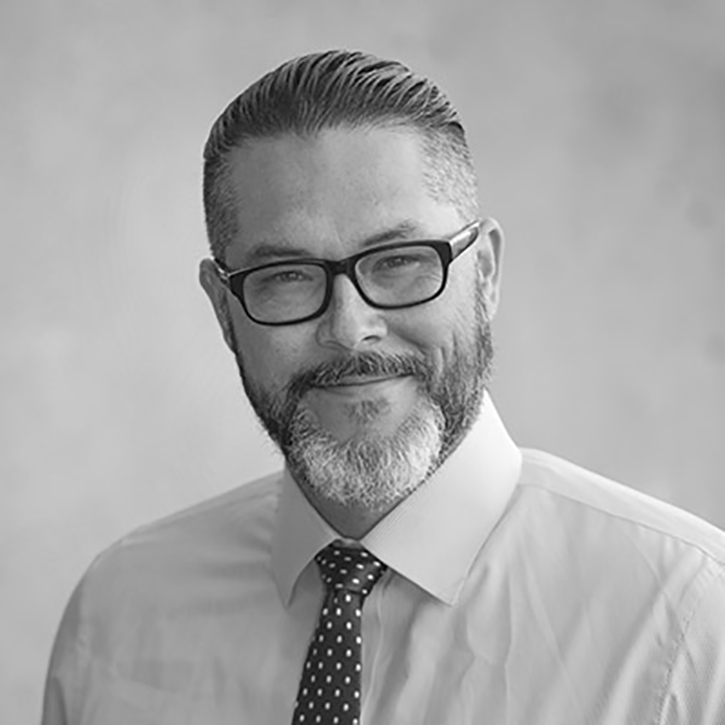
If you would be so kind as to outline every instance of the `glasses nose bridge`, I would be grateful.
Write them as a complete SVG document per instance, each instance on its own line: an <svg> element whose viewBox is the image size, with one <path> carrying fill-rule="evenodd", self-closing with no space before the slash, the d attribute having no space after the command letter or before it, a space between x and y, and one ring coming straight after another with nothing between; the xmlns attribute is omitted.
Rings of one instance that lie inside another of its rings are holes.
<svg viewBox="0 0 725 725"><path fill-rule="evenodd" d="M344 274L354 282L356 281L355 268L357 261L357 255L340 260L325 260L326 264L331 280L340 274Z"/></svg>
<svg viewBox="0 0 725 725"><path fill-rule="evenodd" d="M355 288L365 301L368 302L367 297L361 287L358 280L356 270L356 266L359 259L359 255L355 255L341 260L325 260L325 266L328 276L328 283L330 290L330 298L332 295L332 291L335 277L341 274L345 275L352 283Z"/></svg>

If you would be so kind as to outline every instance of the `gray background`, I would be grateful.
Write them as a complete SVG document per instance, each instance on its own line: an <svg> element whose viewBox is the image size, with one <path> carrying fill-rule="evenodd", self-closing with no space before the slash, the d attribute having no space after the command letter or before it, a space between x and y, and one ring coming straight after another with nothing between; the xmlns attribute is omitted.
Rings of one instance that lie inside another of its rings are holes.
<svg viewBox="0 0 725 725"><path fill-rule="evenodd" d="M660 0L454 0L162 1L14 0L0 8L0 161L2 252L0 259L0 436L0 722L16 725L36 721L47 656L58 619L74 584L97 552L132 528L278 467L279 460L252 417L195 274L205 248L199 187L201 148L210 124L228 100L259 75L294 54L336 46L362 48L404 60L439 81L462 111L481 175L483 209L500 220L508 234L502 306L495 325L499 354L493 397L518 443L550 450L725 526L725 495L719 458L725 424L725 2Z"/></svg>

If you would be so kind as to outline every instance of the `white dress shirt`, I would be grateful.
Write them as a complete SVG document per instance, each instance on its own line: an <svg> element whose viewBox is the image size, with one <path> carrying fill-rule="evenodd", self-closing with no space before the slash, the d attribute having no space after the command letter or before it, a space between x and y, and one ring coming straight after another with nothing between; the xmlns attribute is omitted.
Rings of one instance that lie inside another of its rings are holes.
<svg viewBox="0 0 725 725"><path fill-rule="evenodd" d="M362 725L675 725L723 725L725 721L725 534L693 516L547 454L515 448L487 396L477 425L436 474L388 515L360 542L389 567L366 601L363 613ZM43 725L290 725L301 671L324 592L312 557L338 536L308 503L286 471L256 481L139 530L117 543L95 561L72 596L59 630L48 673Z"/></svg>

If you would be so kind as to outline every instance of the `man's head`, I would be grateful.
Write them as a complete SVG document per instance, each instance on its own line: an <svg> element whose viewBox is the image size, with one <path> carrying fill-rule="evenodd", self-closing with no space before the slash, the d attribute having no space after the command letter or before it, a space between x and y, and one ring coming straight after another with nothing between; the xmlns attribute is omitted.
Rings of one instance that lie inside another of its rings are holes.
<svg viewBox="0 0 725 725"><path fill-rule="evenodd" d="M334 52L294 60L258 81L229 106L213 128L205 152L204 194L210 243L218 263L202 262L201 281L215 308L226 339L237 358L245 389L263 424L284 453L293 476L316 505L385 512L418 486L459 442L476 417L489 374L492 355L489 324L498 300L501 235L494 222L484 222L476 239L476 182L463 130L450 103L434 85L399 64L356 53Z"/></svg>

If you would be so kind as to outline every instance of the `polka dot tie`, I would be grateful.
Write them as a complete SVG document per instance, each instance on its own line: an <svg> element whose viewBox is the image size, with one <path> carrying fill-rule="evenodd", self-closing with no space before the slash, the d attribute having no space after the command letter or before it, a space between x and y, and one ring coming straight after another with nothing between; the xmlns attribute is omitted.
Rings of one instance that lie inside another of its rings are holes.
<svg viewBox="0 0 725 725"><path fill-rule="evenodd" d="M303 670L292 722L293 725L359 725L361 694L362 608L366 597L385 570L385 566L364 549L348 548L334 542L315 556L326 591L316 630L310 644Z"/></svg>

